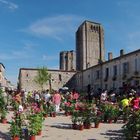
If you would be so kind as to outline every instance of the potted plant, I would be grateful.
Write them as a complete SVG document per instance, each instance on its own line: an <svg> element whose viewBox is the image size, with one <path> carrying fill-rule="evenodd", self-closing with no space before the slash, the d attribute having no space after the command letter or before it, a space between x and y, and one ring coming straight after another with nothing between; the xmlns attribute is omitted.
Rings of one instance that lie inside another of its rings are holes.
<svg viewBox="0 0 140 140"><path fill-rule="evenodd" d="M55 107L54 104L50 104L50 105L48 109L51 117L56 117Z"/></svg>
<svg viewBox="0 0 140 140"><path fill-rule="evenodd" d="M81 116L79 116L78 119L78 125L80 131L81 129L81 132L84 128L83 121L84 123L84 118Z"/></svg>
<svg viewBox="0 0 140 140"><path fill-rule="evenodd" d="M29 120L28 129L30 137L30 140L35 140L35 135L39 134L38 133L38 132L40 125L38 122L38 119L37 114L29 114L31 115L27 118L29 119L28 122Z"/></svg>
<svg viewBox="0 0 140 140"><path fill-rule="evenodd" d="M42 105L43 109L43 113L42 111L44 117L48 117L48 108L47 104L43 103L43 107Z"/></svg>
<svg viewBox="0 0 140 140"><path fill-rule="evenodd" d="M1 122L3 123L7 123L6 114L7 116L7 110L6 109L2 109L1 112Z"/></svg>
<svg viewBox="0 0 140 140"><path fill-rule="evenodd" d="M38 123L37 128L38 126L38 130L37 135L41 135L42 128L42 124L44 120L43 113L41 111L39 114L38 112L37 118L37 122L35 123Z"/></svg>
<svg viewBox="0 0 140 140"><path fill-rule="evenodd" d="M116 123L120 115L120 111L118 106L115 106L114 109L114 114L113 112L114 116L113 114L114 122Z"/></svg>
<svg viewBox="0 0 140 140"><path fill-rule="evenodd" d="M130 107L125 107L123 110L123 122L126 123L130 115L130 111L131 111Z"/></svg>
<svg viewBox="0 0 140 140"><path fill-rule="evenodd" d="M78 127L77 128L78 124L77 126L78 118L78 111L74 111L71 118L72 124L73 129L77 129Z"/></svg>
<svg viewBox="0 0 140 140"><path fill-rule="evenodd" d="M127 140L138 139L140 139L140 110L133 112L128 119L128 121L123 127L123 131L124 135Z"/></svg>
<svg viewBox="0 0 140 140"><path fill-rule="evenodd" d="M10 134L12 138L12 140L19 140L21 135L21 130L22 130L17 121L18 120L12 120L12 122L10 124Z"/></svg>
<svg viewBox="0 0 140 140"><path fill-rule="evenodd" d="M100 107L101 112L103 112L103 118L104 122L108 122L107 121L109 118L109 105L107 104L101 104Z"/></svg>
<svg viewBox="0 0 140 140"><path fill-rule="evenodd" d="M95 113L95 115L93 119L95 126L95 128L98 128L101 121L102 121L102 116L103 118L101 111L97 111L97 113Z"/></svg>
<svg viewBox="0 0 140 140"><path fill-rule="evenodd" d="M71 103L69 102L65 102L64 111L65 109L65 114L67 117L70 113L70 109Z"/></svg>
<svg viewBox="0 0 140 140"><path fill-rule="evenodd" d="M93 121L94 113L92 112L87 111L88 112L84 111L86 112L83 112L83 116L84 122L83 120L84 128L89 129L91 128L91 124Z"/></svg>

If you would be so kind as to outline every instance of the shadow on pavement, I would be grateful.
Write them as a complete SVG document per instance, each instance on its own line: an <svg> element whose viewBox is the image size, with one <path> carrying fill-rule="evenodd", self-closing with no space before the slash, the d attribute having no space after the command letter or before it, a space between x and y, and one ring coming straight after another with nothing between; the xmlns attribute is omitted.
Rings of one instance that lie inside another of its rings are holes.
<svg viewBox="0 0 140 140"><path fill-rule="evenodd" d="M7 134L0 131L0 140L11 140L11 137Z"/></svg>
<svg viewBox="0 0 140 140"><path fill-rule="evenodd" d="M105 133L100 133L101 135L105 135L105 138L108 138L110 140L125 140L122 130L109 130Z"/></svg>
<svg viewBox="0 0 140 140"><path fill-rule="evenodd" d="M56 125L52 125L49 127L53 127L61 129L72 129L72 128L71 124L65 123L57 123Z"/></svg>

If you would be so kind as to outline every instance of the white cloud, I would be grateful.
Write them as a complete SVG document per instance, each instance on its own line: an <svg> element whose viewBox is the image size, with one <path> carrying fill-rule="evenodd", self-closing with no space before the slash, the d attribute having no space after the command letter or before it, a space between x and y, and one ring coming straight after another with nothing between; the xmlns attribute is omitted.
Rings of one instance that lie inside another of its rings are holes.
<svg viewBox="0 0 140 140"><path fill-rule="evenodd" d="M52 56L45 55L44 54L42 59L45 61L47 61L58 60L58 56L55 55L55 56L50 55Z"/></svg>
<svg viewBox="0 0 140 140"><path fill-rule="evenodd" d="M6 6L11 10L14 10L18 8L18 5L14 3L10 2L6 0L0 0L0 3L4 4Z"/></svg>
<svg viewBox="0 0 140 140"><path fill-rule="evenodd" d="M30 57L26 52L22 51L13 51L10 53L1 53L0 56L0 60L7 60L20 59L29 58Z"/></svg>
<svg viewBox="0 0 140 140"><path fill-rule="evenodd" d="M40 37L50 37L58 40L62 40L67 36L69 37L74 35L76 29L80 22L83 21L83 18L78 16L72 15L57 15L59 16L50 17L41 19L35 22L26 29L25 29L21 31L27 32L33 35Z"/></svg>

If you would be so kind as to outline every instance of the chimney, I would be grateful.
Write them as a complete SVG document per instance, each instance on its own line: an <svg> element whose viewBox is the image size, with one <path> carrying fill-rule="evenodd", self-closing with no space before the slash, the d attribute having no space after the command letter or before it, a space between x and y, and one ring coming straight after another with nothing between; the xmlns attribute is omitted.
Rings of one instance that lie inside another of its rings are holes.
<svg viewBox="0 0 140 140"><path fill-rule="evenodd" d="M124 50L122 48L120 51L120 56L124 55Z"/></svg>
<svg viewBox="0 0 140 140"><path fill-rule="evenodd" d="M108 55L108 60L112 60L113 59L113 55L112 52L109 52Z"/></svg>

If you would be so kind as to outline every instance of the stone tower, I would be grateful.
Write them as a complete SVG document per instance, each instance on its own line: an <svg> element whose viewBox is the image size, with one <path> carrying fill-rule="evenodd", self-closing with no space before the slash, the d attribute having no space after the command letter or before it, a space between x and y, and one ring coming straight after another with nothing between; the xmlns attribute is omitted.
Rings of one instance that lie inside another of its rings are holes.
<svg viewBox="0 0 140 140"><path fill-rule="evenodd" d="M73 51L64 51L60 52L60 70L62 70L71 71L76 70L76 56L75 51L71 50Z"/></svg>
<svg viewBox="0 0 140 140"><path fill-rule="evenodd" d="M83 70L95 65L96 65L104 61L104 51L105 53L104 46L104 32L103 28L100 23L93 22L89 21L84 21L80 26L77 31L76 34L76 70Z"/></svg>

